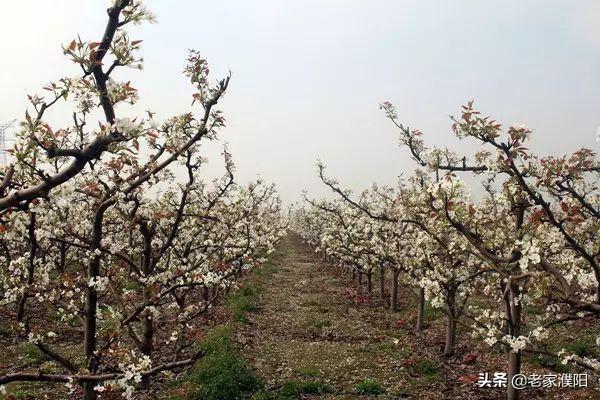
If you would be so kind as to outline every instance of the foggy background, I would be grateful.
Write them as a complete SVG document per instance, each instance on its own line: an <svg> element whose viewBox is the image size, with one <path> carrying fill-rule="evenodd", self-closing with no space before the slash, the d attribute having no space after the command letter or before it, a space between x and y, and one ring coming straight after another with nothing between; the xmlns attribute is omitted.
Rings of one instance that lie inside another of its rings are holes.
<svg viewBox="0 0 600 400"><path fill-rule="evenodd" d="M250 1L148 0L147 5L157 15L158 24L130 28L132 39L143 39L144 71L117 70L112 77L120 81L131 80L131 85L139 90L140 102L134 112L155 111L159 119L189 111L192 90L182 73L188 48L197 48L210 64L213 81L233 71L228 93L220 105L228 121L219 138L227 143L236 163L239 183L257 176L276 183L286 204L299 199L302 188L317 196L327 192L317 179L315 164L318 157L328 166L328 175L337 177L344 185L360 191L374 181L392 184L401 173L409 174L415 167L406 148L399 148L397 131L377 107L385 99L395 104L401 120L424 132L427 143L470 151L477 148L452 137L448 114L459 114L460 106L472 97L483 114L491 114L503 125L522 123L534 130L533 149L543 154L561 154L583 146L597 150L596 129L600 124L600 3L596 0L459 1L389 0L256 0ZM63 56L60 45L69 43L79 33L84 40L100 41L106 22L106 0L23 0L4 4L0 22L2 64L0 68L0 123L25 116L26 94L42 93L41 87L52 80L80 74L80 68ZM221 172L220 144L204 148L210 161L206 174L211 177ZM70 108L51 109L48 120L55 130L71 122ZM131 114L132 110L122 104L116 112L122 116Z"/></svg>

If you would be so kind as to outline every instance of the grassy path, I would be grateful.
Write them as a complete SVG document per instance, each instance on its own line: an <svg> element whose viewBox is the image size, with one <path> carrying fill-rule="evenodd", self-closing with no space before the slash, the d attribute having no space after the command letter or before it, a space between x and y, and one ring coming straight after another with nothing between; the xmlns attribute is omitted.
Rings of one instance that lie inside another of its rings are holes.
<svg viewBox="0 0 600 400"><path fill-rule="evenodd" d="M398 327L403 314L393 314L381 306L357 305L353 299L351 278L321 264L313 253L302 245L297 237L290 236L283 240L277 272L271 278L271 283L261 293L258 310L248 316L248 323L238 330L238 339L244 346L244 353L259 375L265 379L268 387L299 386L299 390L332 392L322 395L327 398L354 398L384 392L383 396L393 398L412 398L417 393L430 399L445 398L440 392L442 388L439 378L442 372L441 365L435 357L428 357L426 349L418 348L411 333Z"/></svg>

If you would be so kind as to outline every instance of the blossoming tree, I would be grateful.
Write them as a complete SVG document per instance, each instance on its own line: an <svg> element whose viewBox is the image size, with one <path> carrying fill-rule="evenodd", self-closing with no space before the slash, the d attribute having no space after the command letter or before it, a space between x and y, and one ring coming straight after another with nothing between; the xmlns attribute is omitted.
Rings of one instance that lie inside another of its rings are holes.
<svg viewBox="0 0 600 400"><path fill-rule="evenodd" d="M455 230L465 238L479 257L500 272L498 300L503 299L505 319L499 323L508 329L502 340L509 348L509 379L520 371L520 352L536 340L544 339L544 327L598 315L598 302L600 243L597 234L600 221L598 212L599 200L597 181L600 165L596 155L590 149L581 149L569 156L557 157L538 157L525 146L532 132L524 126L511 126L503 132L502 126L490 117L484 117L473 108L473 101L462 108L461 118L453 118L453 131L460 138L473 138L482 144L483 149L474 155L472 164L467 161L467 157L444 149L428 148L422 138L422 133L400 123L395 109L389 102L381 105L388 118L400 129L401 144L407 146L416 162L438 176L445 172L451 188L461 184L455 173L470 173L482 178L488 197L474 205L463 193L461 201L453 200L448 190L431 192L443 204L442 214ZM547 304L547 312L537 322L538 327L530 328L528 334L522 333L523 304ZM598 361L570 354L563 358L565 362L571 361L598 371ZM496 343L494 336L503 331L494 324L486 326L489 343ZM510 383L507 398L514 399L518 397L518 392ZM478 324L486 315L499 322L497 313L479 313Z"/></svg>
<svg viewBox="0 0 600 400"><path fill-rule="evenodd" d="M309 201L310 208L298 211L295 220L296 229L312 244L333 255L333 261L344 264L350 260L367 271L382 260L390 261L402 275L402 284L422 290L433 306L443 306L447 321L445 355L451 355L454 349L456 322L469 327L472 335L488 345L504 348L508 359L508 399L518 399L519 392L512 384L512 377L520 373L522 352L550 355L596 372L600 370L600 362L589 355L572 354L565 349L549 352L548 339L554 327L598 318L598 263L600 259L598 174L600 165L594 152L585 148L563 157L538 157L525 146L532 132L524 126L512 126L505 130L490 117L482 117L471 102L463 107L460 118L453 118L453 130L459 138L473 138L483 146L470 163L467 156L446 149L428 148L420 131L411 129L399 122L396 110L390 103L383 103L382 108L400 131L401 143L409 149L419 168L413 177L396 189L365 191L356 199L336 181L325 176L323 166L319 165L319 177L339 198L335 201ZM420 309L417 313L417 330L423 327ZM471 174L469 185L459 174Z"/></svg>
<svg viewBox="0 0 600 400"><path fill-rule="evenodd" d="M147 385L154 376L194 363L203 353L193 348L199 320L244 271L262 261L283 234L279 200L273 187L259 180L244 187L235 183L233 161L224 150L226 174L211 185L201 181L199 172L205 161L200 155L200 142L215 139L225 120L216 106L228 86L229 78L210 84L207 63L196 50L190 52L184 72L195 89L192 105L199 104L200 113L188 112L157 123L149 111L145 117L116 117L116 105L137 103L137 92L130 82L117 82L113 76L121 67L141 68L140 40L131 40L125 29L128 24L155 20L140 0L115 0L108 11L107 29L101 42L72 41L63 51L82 68L82 77L64 78L46 87L51 99L29 96L36 115L27 113L13 150L14 163L2 171L0 191L0 253L2 296L0 307L13 317L14 342L34 344L51 362L44 371L29 365L0 374L0 385L22 381L63 382L72 390L81 390L83 399L96 399L99 392L116 391L131 399L136 388ZM74 106L73 125L58 130L43 121L45 113L59 101L70 99ZM104 116L97 129L87 128L94 111L99 108Z"/></svg>

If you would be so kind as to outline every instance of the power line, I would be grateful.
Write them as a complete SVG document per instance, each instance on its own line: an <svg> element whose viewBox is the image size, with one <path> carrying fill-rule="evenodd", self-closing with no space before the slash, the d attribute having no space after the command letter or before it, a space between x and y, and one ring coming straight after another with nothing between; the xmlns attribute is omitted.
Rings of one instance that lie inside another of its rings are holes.
<svg viewBox="0 0 600 400"><path fill-rule="evenodd" d="M11 121L0 125L0 164L6 164L8 160L7 157L7 150L6 152L7 141L6 132L8 128L12 127L12 126L17 120L15 119Z"/></svg>

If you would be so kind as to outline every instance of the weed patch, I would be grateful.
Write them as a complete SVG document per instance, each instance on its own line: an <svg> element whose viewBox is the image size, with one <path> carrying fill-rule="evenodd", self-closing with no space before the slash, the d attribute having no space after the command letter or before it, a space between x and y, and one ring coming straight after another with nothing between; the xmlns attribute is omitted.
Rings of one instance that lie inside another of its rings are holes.
<svg viewBox="0 0 600 400"><path fill-rule="evenodd" d="M367 379L360 383L355 386L356 392L361 395L379 395L384 393L383 387L376 381L371 379Z"/></svg>
<svg viewBox="0 0 600 400"><path fill-rule="evenodd" d="M30 365L39 366L45 362L49 360L34 344L30 343L25 343L22 348L22 353L27 361Z"/></svg>
<svg viewBox="0 0 600 400"><path fill-rule="evenodd" d="M319 370L316 368L312 366L308 366L308 367L299 368L296 372L297 375L306 378L315 377L319 375Z"/></svg>
<svg viewBox="0 0 600 400"><path fill-rule="evenodd" d="M254 392L262 388L262 384L259 380L251 371L247 365L245 360L233 343L231 328L226 325L215 328L200 346L206 354L187 375L182 386L174 390L164 399L191 400L232 400L247 397Z"/></svg>
<svg viewBox="0 0 600 400"><path fill-rule="evenodd" d="M325 383L320 382L306 381L287 381L283 386L281 390L280 395L284 398L290 398L295 397L301 395L312 395L329 393L333 393L334 389L329 385Z"/></svg>
<svg viewBox="0 0 600 400"><path fill-rule="evenodd" d="M256 311L258 308L258 298L259 290L251 283L247 282L236 292L229 297L229 305L233 315L234 320L244 323L248 323L247 313Z"/></svg>
<svg viewBox="0 0 600 400"><path fill-rule="evenodd" d="M423 359L414 363L411 367L412 371L421 375L426 375L431 376L437 374L440 368L439 364L431 360L427 359Z"/></svg>

